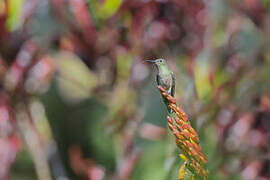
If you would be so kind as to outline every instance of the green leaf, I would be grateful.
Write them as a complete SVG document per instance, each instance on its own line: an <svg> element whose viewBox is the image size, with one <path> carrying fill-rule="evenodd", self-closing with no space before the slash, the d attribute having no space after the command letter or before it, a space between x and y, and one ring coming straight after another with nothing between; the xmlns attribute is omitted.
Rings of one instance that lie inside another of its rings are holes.
<svg viewBox="0 0 270 180"><path fill-rule="evenodd" d="M192 172L189 171L186 165L187 161L181 166L180 170L179 168L178 176L178 180L194 180L194 174L193 176Z"/></svg>
<svg viewBox="0 0 270 180"><path fill-rule="evenodd" d="M92 72L89 69L81 60L79 57L71 53L65 52L61 52L57 54L54 57L57 63L56 66L58 74L57 78L58 82L58 86L61 93L64 99L69 101L70 102L79 102L89 97L93 88L97 86L98 80L97 76Z"/></svg>
<svg viewBox="0 0 270 180"><path fill-rule="evenodd" d="M8 6L9 10L8 8L8 17L6 27L7 25L8 30L13 31L14 31L18 28L20 24L21 14L22 9L24 0L9 0L8 3L9 3Z"/></svg>
<svg viewBox="0 0 270 180"><path fill-rule="evenodd" d="M206 53L200 53L195 63L194 70L195 81L197 93L200 99L209 98L211 94L211 86L209 77L210 73L210 69L209 58Z"/></svg>
<svg viewBox="0 0 270 180"><path fill-rule="evenodd" d="M122 3L122 0L106 0L103 4L98 7L98 13L100 17L100 18L105 19L109 18L110 17L115 14L120 7Z"/></svg>

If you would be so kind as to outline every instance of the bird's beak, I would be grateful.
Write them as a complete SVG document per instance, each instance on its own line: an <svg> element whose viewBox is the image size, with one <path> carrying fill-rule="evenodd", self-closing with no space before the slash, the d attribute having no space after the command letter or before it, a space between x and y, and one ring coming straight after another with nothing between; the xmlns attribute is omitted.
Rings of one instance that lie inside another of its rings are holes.
<svg viewBox="0 0 270 180"><path fill-rule="evenodd" d="M155 60L145 60L146 62L155 63Z"/></svg>

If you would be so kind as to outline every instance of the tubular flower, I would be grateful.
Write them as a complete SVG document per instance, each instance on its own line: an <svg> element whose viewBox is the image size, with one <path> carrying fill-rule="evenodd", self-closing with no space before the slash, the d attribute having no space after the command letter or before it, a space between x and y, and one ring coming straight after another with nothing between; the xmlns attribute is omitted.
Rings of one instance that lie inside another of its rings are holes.
<svg viewBox="0 0 270 180"><path fill-rule="evenodd" d="M168 106L174 111L167 117L168 119L168 124L169 128L172 132L176 138L176 142L177 146L181 149L182 153L184 153L179 156L185 161L185 167L186 167L193 173L195 177L198 177L202 179L206 179L208 174L208 170L207 172L206 167L207 160L204 154L200 145L200 141L198 135L194 129L191 126L188 119L187 115L176 103L176 102L175 98L168 94L165 90L165 89L160 86L157 87L160 91L162 96L169 101L169 105ZM181 174L178 178L183 180L183 176L184 175L179 172L184 172L182 167L178 173Z"/></svg>

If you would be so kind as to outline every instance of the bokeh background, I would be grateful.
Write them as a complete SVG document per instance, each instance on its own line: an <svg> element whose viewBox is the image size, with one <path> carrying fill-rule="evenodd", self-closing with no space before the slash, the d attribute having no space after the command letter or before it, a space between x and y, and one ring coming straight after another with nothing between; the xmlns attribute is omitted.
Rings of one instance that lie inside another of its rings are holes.
<svg viewBox="0 0 270 180"><path fill-rule="evenodd" d="M212 179L226 179L265 180L270 179L270 63L270 0L230 0L226 1L206 0L0 0L0 7L0 179L24 180L77 179L102 180L154 180L176 179L178 170L183 162L177 155L181 152L176 147L173 136L167 127L166 110L155 84L155 69L143 61L147 59L165 58L176 77L176 97L178 104L186 111L193 126L199 134L202 147L208 159L208 166Z"/></svg>

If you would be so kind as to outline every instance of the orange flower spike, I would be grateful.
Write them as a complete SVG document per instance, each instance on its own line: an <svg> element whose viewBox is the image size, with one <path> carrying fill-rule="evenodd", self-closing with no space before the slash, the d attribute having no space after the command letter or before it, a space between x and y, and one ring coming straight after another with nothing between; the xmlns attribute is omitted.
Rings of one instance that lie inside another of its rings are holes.
<svg viewBox="0 0 270 180"><path fill-rule="evenodd" d="M179 123L183 129L187 129L184 127L184 123L186 123L182 120L180 120Z"/></svg>
<svg viewBox="0 0 270 180"><path fill-rule="evenodd" d="M173 132L173 133L176 137L178 139L183 139L183 137L181 133L175 129L175 126Z"/></svg>
<svg viewBox="0 0 270 180"><path fill-rule="evenodd" d="M167 116L168 122L171 124L173 124L173 120L172 119L170 116Z"/></svg>
<svg viewBox="0 0 270 180"><path fill-rule="evenodd" d="M177 107L176 104L170 104L169 107L170 105L171 109L173 109L175 111Z"/></svg>
<svg viewBox="0 0 270 180"><path fill-rule="evenodd" d="M179 107L177 107L177 112L179 112L182 117L187 117L186 113L183 111L184 110Z"/></svg>
<svg viewBox="0 0 270 180"><path fill-rule="evenodd" d="M179 133L181 132L175 131L173 133L176 137L177 138L180 140L183 140L184 139L182 135Z"/></svg>
<svg viewBox="0 0 270 180"><path fill-rule="evenodd" d="M171 101L169 101L169 106L172 107L174 113L175 112L176 114L176 109L177 105L175 103L171 103ZM168 100L169 100L169 99L168 98Z"/></svg>
<svg viewBox="0 0 270 180"><path fill-rule="evenodd" d="M198 137L198 135L195 130L191 127L190 129L189 127L189 131L195 136Z"/></svg>
<svg viewBox="0 0 270 180"><path fill-rule="evenodd" d="M176 99L171 96L169 96L173 98L170 99L170 101L172 104L176 104Z"/></svg>
<svg viewBox="0 0 270 180"><path fill-rule="evenodd" d="M179 121L181 120L177 117L174 118L174 119L177 124L181 124L182 127L182 122Z"/></svg>
<svg viewBox="0 0 270 180"><path fill-rule="evenodd" d="M177 111L181 113L181 114L185 114L185 112L183 111L184 110L179 107L177 107Z"/></svg>
<svg viewBox="0 0 270 180"><path fill-rule="evenodd" d="M188 141L186 141L187 145L189 148L193 148L193 144Z"/></svg>
<svg viewBox="0 0 270 180"><path fill-rule="evenodd" d="M200 168L196 167L196 169L195 169L197 174L202 174L200 172Z"/></svg>
<svg viewBox="0 0 270 180"><path fill-rule="evenodd" d="M193 164L196 169L196 163L195 165L196 162L193 158L191 161L192 166Z"/></svg>
<svg viewBox="0 0 270 180"><path fill-rule="evenodd" d="M182 123L183 128L188 130L192 128L190 125L185 122L186 123Z"/></svg>
<svg viewBox="0 0 270 180"><path fill-rule="evenodd" d="M199 163L197 162L196 161L196 165L200 170L201 167Z"/></svg>
<svg viewBox="0 0 270 180"><path fill-rule="evenodd" d="M173 124L169 123L168 124L168 125L171 130L175 136L177 138L181 140L185 139L184 138L178 130L177 132L177 130Z"/></svg>
<svg viewBox="0 0 270 180"><path fill-rule="evenodd" d="M190 157L192 157L192 154L190 150L187 151L187 152Z"/></svg>
<svg viewBox="0 0 270 180"><path fill-rule="evenodd" d="M196 150L196 151L201 152L201 148L200 145L196 144L193 145Z"/></svg>
<svg viewBox="0 0 270 180"><path fill-rule="evenodd" d="M161 89L159 90L165 92L165 89L161 86L159 84L158 88Z"/></svg>
<svg viewBox="0 0 270 180"><path fill-rule="evenodd" d="M181 149L181 151L186 155L184 156L190 157L188 153L188 149L181 143L180 144L178 140L177 142L177 144Z"/></svg>
<svg viewBox="0 0 270 180"><path fill-rule="evenodd" d="M199 166L195 163L197 162L192 162L192 166L196 172L196 174L200 175L198 174L200 174L200 170L201 168L199 164Z"/></svg>
<svg viewBox="0 0 270 180"><path fill-rule="evenodd" d="M182 119L186 122L188 122L188 118L186 114L183 115L182 113Z"/></svg>
<svg viewBox="0 0 270 180"><path fill-rule="evenodd" d="M182 119L181 114L180 112L176 111L176 115L180 118Z"/></svg>
<svg viewBox="0 0 270 180"><path fill-rule="evenodd" d="M187 166L195 175L204 177L204 179L207 177L208 171L204 169L204 165L207 161L199 143L200 143L200 141L198 135L194 129L193 129L189 123L187 114L176 104L176 99L170 95L168 95L166 91L160 86L158 86L159 89L163 98L166 98L169 102L169 107L173 110L174 114L175 115L169 116L167 117L168 121L168 125L170 129L176 138L176 143L178 147L182 150L182 152L188 160Z"/></svg>
<svg viewBox="0 0 270 180"><path fill-rule="evenodd" d="M185 139L183 142L182 140L182 144L187 148L187 144Z"/></svg>
<svg viewBox="0 0 270 180"><path fill-rule="evenodd" d="M199 144L200 142L199 138L198 137L198 136L191 135L191 139L196 143Z"/></svg>
<svg viewBox="0 0 270 180"><path fill-rule="evenodd" d="M204 156L200 156L201 161L205 164L207 161L205 157Z"/></svg>
<svg viewBox="0 0 270 180"><path fill-rule="evenodd" d="M174 99L175 98L170 95L166 94L167 99L169 100L171 104L175 104L174 101L175 103Z"/></svg>
<svg viewBox="0 0 270 180"><path fill-rule="evenodd" d="M180 132L183 131L183 128L177 124L176 125L177 128Z"/></svg>
<svg viewBox="0 0 270 180"><path fill-rule="evenodd" d="M199 154L194 148L190 147L190 150L194 156L195 158L196 156L196 158L194 159L199 160L200 158L197 159L198 156L199 158L200 155Z"/></svg>
<svg viewBox="0 0 270 180"><path fill-rule="evenodd" d="M204 155L200 154L200 159L203 164L206 164L207 162L207 160Z"/></svg>
<svg viewBox="0 0 270 180"><path fill-rule="evenodd" d="M186 150L187 151L188 151L188 147L185 139L184 136L182 140L179 140L178 144L181 144L182 148Z"/></svg>
<svg viewBox="0 0 270 180"><path fill-rule="evenodd" d="M195 163L193 162L191 162L190 165L192 168L196 169Z"/></svg>
<svg viewBox="0 0 270 180"><path fill-rule="evenodd" d="M188 138L186 139L190 139L191 134L190 133L187 129L183 128L184 130L182 131L188 135Z"/></svg>
<svg viewBox="0 0 270 180"><path fill-rule="evenodd" d="M184 129L181 133L181 135L182 135L188 140L190 138L190 134L185 130ZM187 142L188 142L188 141L187 140Z"/></svg>
<svg viewBox="0 0 270 180"><path fill-rule="evenodd" d="M173 131L174 130L174 126L173 125L169 123L168 125L171 130Z"/></svg>
<svg viewBox="0 0 270 180"><path fill-rule="evenodd" d="M190 148L192 149L190 149L193 155L194 159L198 160L196 161L201 161L201 157L198 152L194 149Z"/></svg>

